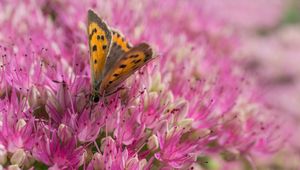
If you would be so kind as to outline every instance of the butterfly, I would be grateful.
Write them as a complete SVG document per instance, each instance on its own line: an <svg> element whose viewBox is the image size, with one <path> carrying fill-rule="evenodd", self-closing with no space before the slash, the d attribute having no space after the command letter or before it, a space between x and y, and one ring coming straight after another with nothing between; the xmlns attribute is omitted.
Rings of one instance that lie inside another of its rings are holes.
<svg viewBox="0 0 300 170"><path fill-rule="evenodd" d="M88 12L88 26L87 30L88 34L88 39L90 54L90 62L92 82L92 100L97 103L100 99L99 96L108 96L112 94L117 91L117 87L125 80L134 73L142 67L153 58L153 51L151 47L146 43L141 43L133 47L125 38L122 34L115 30L110 28L94 11L90 10Z"/></svg>

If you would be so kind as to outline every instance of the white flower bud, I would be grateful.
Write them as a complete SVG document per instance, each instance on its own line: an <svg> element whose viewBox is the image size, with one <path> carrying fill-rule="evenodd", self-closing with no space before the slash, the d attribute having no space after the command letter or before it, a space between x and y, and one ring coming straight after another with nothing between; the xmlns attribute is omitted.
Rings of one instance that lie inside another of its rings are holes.
<svg viewBox="0 0 300 170"><path fill-rule="evenodd" d="M23 165L24 161L26 157L26 154L23 149L19 149L14 153L13 154L10 160L11 163L19 166Z"/></svg>
<svg viewBox="0 0 300 170"><path fill-rule="evenodd" d="M26 169L30 169L28 168L32 167L35 162L35 158L33 158L33 156L29 154L26 154L26 156L25 160L23 164L23 167Z"/></svg>
<svg viewBox="0 0 300 170"><path fill-rule="evenodd" d="M150 92L158 92L162 91L163 88L164 90L164 85L161 81L161 76L158 72L157 75L156 73L152 80L150 88Z"/></svg>
<svg viewBox="0 0 300 170"><path fill-rule="evenodd" d="M26 123L24 119L19 119L16 125L16 128L19 132L26 124Z"/></svg>
<svg viewBox="0 0 300 170"><path fill-rule="evenodd" d="M154 150L158 149L159 145L157 136L155 135L151 135L153 136L149 137L147 144L147 145L149 149L150 150L154 151Z"/></svg>
<svg viewBox="0 0 300 170"><path fill-rule="evenodd" d="M147 160L145 159L143 159L139 161L139 168L141 169L145 169L145 168L147 164Z"/></svg>
<svg viewBox="0 0 300 170"><path fill-rule="evenodd" d="M0 165L2 165L6 164L7 160L7 151L6 151L4 146L0 144Z"/></svg>
<svg viewBox="0 0 300 170"><path fill-rule="evenodd" d="M80 161L79 165L83 165L86 159L87 161L88 158L88 153L85 149L84 152Z"/></svg>
<svg viewBox="0 0 300 170"><path fill-rule="evenodd" d="M126 164L126 169L133 169L139 164L139 160L135 157L130 159L129 159Z"/></svg>
<svg viewBox="0 0 300 170"><path fill-rule="evenodd" d="M11 165L9 166L8 166L7 170L21 170L18 165Z"/></svg>
<svg viewBox="0 0 300 170"><path fill-rule="evenodd" d="M225 150L222 154L221 152L222 157L224 160L229 162L234 161L238 159L240 155L239 151L235 149L229 149Z"/></svg>
<svg viewBox="0 0 300 170"><path fill-rule="evenodd" d="M59 138L63 141L70 140L68 139L72 138L72 133L69 127L63 124L60 124L58 130L58 134Z"/></svg>
<svg viewBox="0 0 300 170"><path fill-rule="evenodd" d="M99 153L95 153L93 157L93 164L94 170L100 170L104 169L105 165L104 166L104 161L103 156Z"/></svg>

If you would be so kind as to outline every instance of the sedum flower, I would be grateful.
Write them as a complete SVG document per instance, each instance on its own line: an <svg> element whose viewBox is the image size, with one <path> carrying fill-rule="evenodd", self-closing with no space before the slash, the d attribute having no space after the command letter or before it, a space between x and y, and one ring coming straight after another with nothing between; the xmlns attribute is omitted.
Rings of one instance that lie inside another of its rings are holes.
<svg viewBox="0 0 300 170"><path fill-rule="evenodd" d="M63 135L68 135L63 133L60 137L55 131L54 133L47 135L46 134L39 137L39 141L36 142L34 148L32 149L33 153L33 155L37 160L41 161L47 165L52 169L59 169L78 168L80 165L84 150L81 146L77 147L76 145L76 141L74 137L69 138Z"/></svg>
<svg viewBox="0 0 300 170"><path fill-rule="evenodd" d="M138 155L130 155L126 149L122 151L122 148L117 147L116 142L110 137L108 137L103 140L102 149L103 155L100 153L95 153L92 160L89 165L88 169L143 169L146 167L146 163L148 163L144 160L139 160L137 156Z"/></svg>
<svg viewBox="0 0 300 170"><path fill-rule="evenodd" d="M108 1L100 1L90 0L83 2L67 0L63 1L35 0L23 2L13 0L9 2L0 2L0 142L3 147L0 162L6 169L42 168L47 169L109 169L113 170L124 169L199 169L207 167L228 168L236 166L235 162L252 164L251 155L259 153L272 153L281 147L286 137L279 129L280 121L272 117L273 111L268 110L263 100L257 97L261 92L251 78L246 76L234 57L238 49L239 37L231 27L232 21L220 18L220 14L211 14L209 9L216 5L211 2L160 0L148 1L129 0L122 2L116 0ZM93 103L90 99L91 91L89 57L86 29L86 14L88 9L94 9L113 28L120 30L134 44L147 41L156 51L156 58L125 81L121 90L109 96L102 97L98 103ZM227 8L225 4L216 7ZM248 6L245 1L241 6Z"/></svg>

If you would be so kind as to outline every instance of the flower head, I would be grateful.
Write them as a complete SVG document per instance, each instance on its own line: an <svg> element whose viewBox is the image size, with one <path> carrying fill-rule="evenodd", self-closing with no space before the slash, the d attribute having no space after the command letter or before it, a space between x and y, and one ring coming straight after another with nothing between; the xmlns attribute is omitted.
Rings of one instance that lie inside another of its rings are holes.
<svg viewBox="0 0 300 170"><path fill-rule="evenodd" d="M233 22L220 17L220 14L211 14L210 9L216 4L206 1L147 1L130 0L122 2L114 0L108 2L91 0L80 2L68 0L64 1L35 0L27 2L12 1L8 2L0 2L0 85L0 142L4 152L0 154L0 162L6 168L33 168L38 165L51 169L168 169L185 169L206 166L201 164L202 159L214 161L221 158L220 163L242 160L250 160L250 154L264 152L272 153L277 150L286 138L277 136L282 134L278 125L279 121L272 118L272 111L267 109L265 102L257 97L261 91L244 72L234 57L239 47L239 37L229 25ZM108 24L112 28L120 30L134 45L144 41L149 43L156 52L155 58L127 79L115 93L109 96L101 96L98 104L91 101L91 77L89 61L88 38L86 34L88 9L94 9Z"/></svg>

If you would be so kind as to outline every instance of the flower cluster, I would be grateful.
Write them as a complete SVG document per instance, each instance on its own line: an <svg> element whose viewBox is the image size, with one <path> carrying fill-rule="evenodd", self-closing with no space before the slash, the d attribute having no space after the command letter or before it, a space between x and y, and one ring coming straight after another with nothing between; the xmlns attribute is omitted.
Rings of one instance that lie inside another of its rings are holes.
<svg viewBox="0 0 300 170"><path fill-rule="evenodd" d="M53 169L173 169L228 168L229 165L223 162L240 162L239 166L253 166L251 156L256 153L270 153L276 151L286 138L280 136L279 123L265 105L251 78L247 77L233 57L239 42L234 33L225 23L207 12L209 6L208 2L166 0L142 1L136 0L120 1L116 0L106 1L89 0L84 2L67 0L63 1L38 0L26 1L13 0L8 2L0 2L0 120L0 141L1 147L0 164L9 169L47 168ZM98 104L89 100L91 91L89 57L86 29L87 25L87 12L91 7L114 28L121 30L134 45L145 40L156 50L156 57L153 61L133 75L123 84L124 89L110 96L101 98Z"/></svg>

